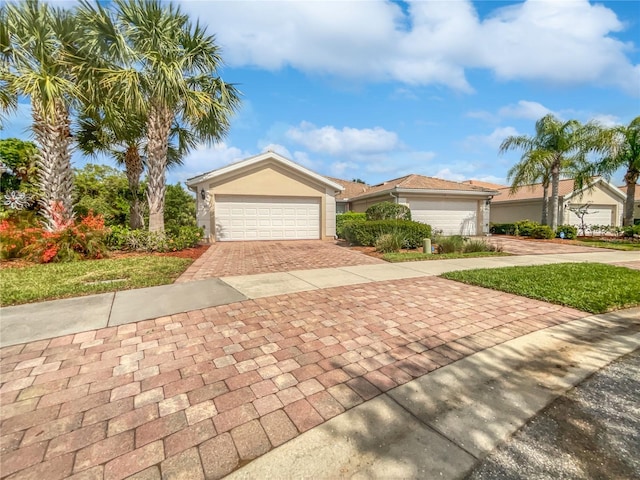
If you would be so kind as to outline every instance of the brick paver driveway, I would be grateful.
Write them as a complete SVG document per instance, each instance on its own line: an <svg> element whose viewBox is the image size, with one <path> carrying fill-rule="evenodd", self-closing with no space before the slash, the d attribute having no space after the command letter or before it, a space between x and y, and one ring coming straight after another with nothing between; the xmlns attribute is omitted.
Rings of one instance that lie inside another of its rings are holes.
<svg viewBox="0 0 640 480"><path fill-rule="evenodd" d="M585 253L602 252L602 249L591 247L586 247L578 245L574 245L569 243L559 243L555 241L551 241L532 239L526 239L499 235L486 238L489 242L502 247L503 251L517 255L559 254L570 253Z"/></svg>
<svg viewBox="0 0 640 480"><path fill-rule="evenodd" d="M183 282L214 277L256 274L311 269L384 263L384 261L338 246L334 241L261 241L259 242L218 242L214 244L179 277L176 282Z"/></svg>
<svg viewBox="0 0 640 480"><path fill-rule="evenodd" d="M538 329L585 316L582 312L433 277L424 277L313 291L253 300L136 323L5 348L0 351L2 379L0 390L2 478L49 480L64 478L120 479L140 472L140 478L219 478L274 447L376 395L472 353Z"/></svg>

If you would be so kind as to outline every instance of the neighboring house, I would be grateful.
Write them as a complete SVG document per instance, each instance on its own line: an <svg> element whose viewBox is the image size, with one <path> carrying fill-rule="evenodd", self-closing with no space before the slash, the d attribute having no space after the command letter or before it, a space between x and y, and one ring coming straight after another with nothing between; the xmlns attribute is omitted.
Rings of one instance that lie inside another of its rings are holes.
<svg viewBox="0 0 640 480"><path fill-rule="evenodd" d="M473 185L494 190L500 190L508 187L507 186L507 185L498 184L494 183L476 180L464 180L466 181L462 181L462 183Z"/></svg>
<svg viewBox="0 0 640 480"><path fill-rule="evenodd" d="M558 215L558 225L564 224L579 225L580 220L570 209L586 205L590 206L584 222L588 225L606 225L617 226L621 225L625 193L602 178L596 177L584 188L575 192L573 179L561 180L559 184ZM526 219L538 222L541 220L543 191L542 184L524 185L514 194L509 193L510 187L505 187L499 190L501 194L493 200L491 211L491 223L510 223ZM551 208L551 187L549 187L549 208Z"/></svg>
<svg viewBox="0 0 640 480"><path fill-rule="evenodd" d="M640 223L640 185L636 184L635 193L633 218L636 223ZM627 185L618 187L623 193L627 194Z"/></svg>
<svg viewBox="0 0 640 480"><path fill-rule="evenodd" d="M332 179L345 188L337 197L337 211L347 211L364 212L370 206L378 202L389 201L407 205L410 209L413 220L429 224L435 230L440 230L446 235L460 234L465 235L476 235L488 232L491 200L499 192L494 189L419 175L412 174L371 186L336 179Z"/></svg>
<svg viewBox="0 0 640 480"><path fill-rule="evenodd" d="M273 152L267 152L190 179L186 182L188 188L196 193L197 205L197 224L205 228L205 237L212 241L230 241L308 239L326 239L335 237L336 194L343 190L341 185Z"/></svg>
<svg viewBox="0 0 640 480"><path fill-rule="evenodd" d="M493 189L417 175L410 175L372 186L322 176L273 152L267 152L189 179L186 183L188 188L197 194L197 223L205 229L205 237L211 241L227 241L317 239L327 239L335 237L335 214L349 210L363 212L374 203L392 201L409 205L414 220L430 224L436 230L441 230L446 234L475 235L479 233L488 233L490 200L498 192Z"/></svg>

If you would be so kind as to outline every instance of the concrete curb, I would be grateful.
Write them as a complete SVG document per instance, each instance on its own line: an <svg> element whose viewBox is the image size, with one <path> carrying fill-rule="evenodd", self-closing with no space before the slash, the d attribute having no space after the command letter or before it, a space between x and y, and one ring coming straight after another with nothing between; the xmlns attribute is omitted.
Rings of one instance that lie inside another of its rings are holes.
<svg viewBox="0 0 640 480"><path fill-rule="evenodd" d="M262 456L229 475L226 479L305 478L433 478L452 479L463 478L482 459L519 429L548 404L592 374L618 358L640 348L640 308L588 317L535 332L467 357L381 395L307 432Z"/></svg>

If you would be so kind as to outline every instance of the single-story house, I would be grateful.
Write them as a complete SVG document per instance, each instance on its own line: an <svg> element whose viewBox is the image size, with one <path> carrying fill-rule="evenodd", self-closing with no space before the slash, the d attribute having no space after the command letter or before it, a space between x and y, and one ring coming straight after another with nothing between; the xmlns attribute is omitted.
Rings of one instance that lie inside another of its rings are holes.
<svg viewBox="0 0 640 480"><path fill-rule="evenodd" d="M192 178L186 182L188 188L196 193L197 205L197 224L205 229L205 237L212 241L287 240L304 239L328 239L335 237L336 194L343 190L341 185L277 154L269 151Z"/></svg>
<svg viewBox="0 0 640 480"><path fill-rule="evenodd" d="M574 179L567 179L559 181L558 218L558 225L567 224L578 226L580 222L579 217L571 210L581 206L588 205L588 213L584 220L587 225L605 225L620 226L624 202L626 197L625 193L601 177L595 177L589 184L580 190L574 191ZM522 186L516 193L511 195L509 186L499 190L500 194L492 201L491 216L491 223L510 223L526 219L539 222L542 216L543 194L542 183ZM549 205L551 205L551 187L549 187Z"/></svg>
<svg viewBox="0 0 640 480"><path fill-rule="evenodd" d="M205 229L205 237L211 241L313 239L327 239L335 237L335 214L349 210L363 212L371 205L383 201L392 201L409 205L413 219L430 224L436 230L441 230L446 234L475 235L479 233L488 233L490 200L498 191L486 188L417 175L410 175L372 186L322 176L276 153L269 151L187 180L187 187L197 195L197 224Z"/></svg>
<svg viewBox="0 0 640 480"><path fill-rule="evenodd" d="M337 179L332 179L343 186L344 190L337 195L337 212L348 211L365 212L368 207L379 202L390 201L406 205L410 208L413 220L429 224L435 230L440 230L446 235L475 235L488 233L491 199L499 193L493 189L415 174L412 174L371 186Z"/></svg>
<svg viewBox="0 0 640 480"><path fill-rule="evenodd" d="M636 222L640 222L640 185L636 184L635 191L634 206L634 210L633 217ZM627 195L627 185L619 187L618 188Z"/></svg>

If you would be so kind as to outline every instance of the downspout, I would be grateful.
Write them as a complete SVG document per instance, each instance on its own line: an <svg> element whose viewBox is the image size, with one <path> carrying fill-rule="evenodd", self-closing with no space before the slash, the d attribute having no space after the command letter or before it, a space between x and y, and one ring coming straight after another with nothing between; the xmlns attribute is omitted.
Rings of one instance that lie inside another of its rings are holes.
<svg viewBox="0 0 640 480"><path fill-rule="evenodd" d="M391 197L395 199L394 203L398 204L399 203L399 199L397 195L393 195L395 194L391 191L389 193Z"/></svg>

